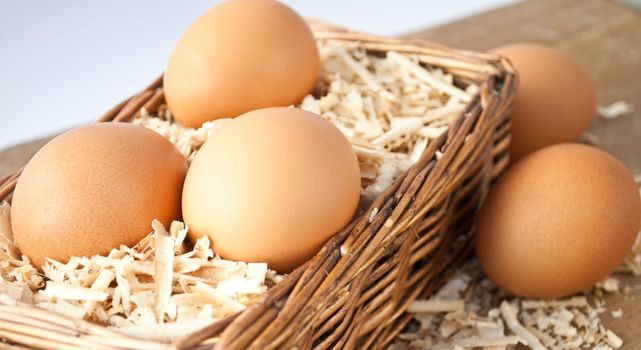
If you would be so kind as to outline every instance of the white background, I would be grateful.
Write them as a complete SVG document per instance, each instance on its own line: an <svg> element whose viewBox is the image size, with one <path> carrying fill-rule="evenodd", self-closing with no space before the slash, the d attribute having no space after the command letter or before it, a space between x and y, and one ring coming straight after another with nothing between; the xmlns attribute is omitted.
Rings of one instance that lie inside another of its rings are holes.
<svg viewBox="0 0 641 350"><path fill-rule="evenodd" d="M89 122L120 101L144 87L162 72L173 47L181 34L196 17L219 1L191 0L187 1L117 0L102 1L92 0L5 0L0 2L0 148L63 130ZM352 28L384 35L396 35L439 24L513 2L515 0L432 0L356 1L342 0L284 0L292 7L303 15L332 21Z"/></svg>

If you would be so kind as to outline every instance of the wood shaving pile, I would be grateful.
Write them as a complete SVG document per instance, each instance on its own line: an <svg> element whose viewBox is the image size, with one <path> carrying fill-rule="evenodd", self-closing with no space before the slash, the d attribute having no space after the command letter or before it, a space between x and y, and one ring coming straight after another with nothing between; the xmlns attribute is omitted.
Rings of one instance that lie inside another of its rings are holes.
<svg viewBox="0 0 641 350"><path fill-rule="evenodd" d="M33 292L44 286L44 279L32 265L27 257L22 255L20 251L14 244L10 215L11 209L9 203L3 202L0 206L0 298L9 298L22 301L28 301L32 300Z"/></svg>
<svg viewBox="0 0 641 350"><path fill-rule="evenodd" d="M550 349L571 349L586 348L606 350L619 348L623 342L614 332L605 328L599 316L606 311L604 302L595 296L594 291L564 299L552 300L528 300L506 294L487 279L476 261L471 261L462 268L432 299L415 301L408 311L414 314L415 321L398 338L387 350L416 349L489 349L493 350L506 349L515 349L518 343L535 350Z"/></svg>
<svg viewBox="0 0 641 350"><path fill-rule="evenodd" d="M213 254L208 237L199 238L192 246L186 241L187 229L182 222L173 221L168 232L158 220L152 223L153 231L133 247L122 246L111 251L107 256L73 257L65 264L49 259L43 268L43 277L24 257L18 258L19 253L13 243L9 217L10 207L4 202L0 208L1 266L0 295L6 303L15 300L33 304L38 307L79 319L84 319L115 328L124 333L136 337L157 340L172 340L243 309L259 300L267 289L281 280L283 277L268 269L266 263L247 263L224 260Z"/></svg>
<svg viewBox="0 0 641 350"><path fill-rule="evenodd" d="M182 126L179 124L172 122L173 119L169 110L166 105L162 105L159 109L156 115L152 115L145 109L141 109L141 116L131 122L136 125L142 125L156 132L167 139L191 162L195 156L196 153L208 138L219 128L231 119L225 118L203 123L202 127L195 129Z"/></svg>
<svg viewBox="0 0 641 350"><path fill-rule="evenodd" d="M417 59L391 51L383 57L370 56L356 44L345 46L330 42L320 42L319 49L326 84L322 96L310 95L303 100L301 108L319 114L334 123L350 140L359 158L363 187L363 194L367 202L371 201L399 175L416 162L429 143L445 131L454 118L462 113L466 105L479 90L478 86L470 85L463 89L454 85L453 76L438 69L427 68L419 64Z"/></svg>
<svg viewBox="0 0 641 350"><path fill-rule="evenodd" d="M600 350L619 349L623 344L623 340L603 325L600 315L608 311L602 298L609 293L628 293L629 287L623 287L616 274L623 273L641 276L641 233L640 231L632 250L614 274L604 279L590 290L568 298L549 300L531 300L519 298L502 291L487 278L476 260L466 263L431 299L415 301L407 311L414 314L414 320L387 350L446 349L457 350L464 349L478 349L495 350L518 349L517 345L535 349L573 349L586 348ZM623 309L608 310L613 318L624 317ZM641 175L636 175L635 179L641 191Z"/></svg>

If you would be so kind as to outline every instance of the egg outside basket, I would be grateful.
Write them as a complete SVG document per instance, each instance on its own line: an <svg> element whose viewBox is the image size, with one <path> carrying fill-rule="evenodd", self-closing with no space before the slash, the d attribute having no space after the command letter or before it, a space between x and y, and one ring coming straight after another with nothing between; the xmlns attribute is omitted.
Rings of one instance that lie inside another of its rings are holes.
<svg viewBox="0 0 641 350"><path fill-rule="evenodd" d="M212 337L219 337L216 349L317 348L385 348L413 317L404 312L416 298L427 297L440 286L451 269L465 259L472 250L473 218L491 183L507 166L510 122L507 116L513 101L517 82L516 74L508 62L495 55L456 50L426 42L409 39L391 39L354 32L316 21L309 21L317 38L345 42L358 42L371 53L395 52L417 55L423 64L438 67L452 74L457 82L472 82L481 87L480 91L440 137L429 145L418 162L386 189L365 213L329 240L318 254L268 291L265 299L243 311L216 322L172 344L134 339L95 324L71 319L21 303L0 302L0 338L18 348L75 349L184 349L211 348ZM153 113L164 101L161 78L144 90L121 103L101 117L99 121L129 121L140 113L142 106ZM0 199L10 200L18 177L18 172L0 181Z"/></svg>

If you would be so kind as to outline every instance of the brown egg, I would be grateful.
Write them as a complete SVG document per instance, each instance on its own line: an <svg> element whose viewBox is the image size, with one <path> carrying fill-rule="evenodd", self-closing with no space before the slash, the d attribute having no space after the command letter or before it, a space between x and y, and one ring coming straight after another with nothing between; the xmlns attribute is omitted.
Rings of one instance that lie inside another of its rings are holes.
<svg viewBox="0 0 641 350"><path fill-rule="evenodd" d="M350 222L357 208L360 195L360 173L357 158L348 140L334 125L316 114L299 109L276 107L249 112L227 123L214 133L197 154L188 171L183 192L183 215L193 241L204 234L212 239L214 251L224 258L252 262L267 262L269 267L281 272L289 272L313 256L330 237Z"/></svg>
<svg viewBox="0 0 641 350"><path fill-rule="evenodd" d="M623 164L602 150L579 144L559 144L539 150L524 158L508 170L491 191L478 217L476 249L479 261L487 274L497 285L510 292L521 296L535 298L552 298L566 296L590 287L613 271L630 251L641 223L641 200L634 180Z"/></svg>
<svg viewBox="0 0 641 350"><path fill-rule="evenodd" d="M513 162L538 149L552 144L576 141L590 124L596 105L596 90L585 70L571 58L546 46L534 44L512 44L491 50L508 58L514 65L519 74L519 85L512 115L511 140L510 151Z"/></svg>
<svg viewBox="0 0 641 350"><path fill-rule="evenodd" d="M101 123L78 128L64 133L46 144L27 164L16 185L12 205L12 226L17 245L31 260L36 266L42 266L46 256L65 263L72 256L89 256L106 253L122 244L132 246L151 231L150 225L153 219L157 219L167 226L174 219L180 219L180 202L182 186L187 169L187 161L170 142L153 131L127 123Z"/></svg>
<svg viewBox="0 0 641 350"><path fill-rule="evenodd" d="M315 41L307 24L298 14L284 4L270 0L230 0L215 6L195 21L182 37L171 55L164 78L164 88L168 106L179 123L192 127L200 126L203 122L225 117L235 117L243 113L259 108L297 104L313 89L319 69L319 58Z"/></svg>

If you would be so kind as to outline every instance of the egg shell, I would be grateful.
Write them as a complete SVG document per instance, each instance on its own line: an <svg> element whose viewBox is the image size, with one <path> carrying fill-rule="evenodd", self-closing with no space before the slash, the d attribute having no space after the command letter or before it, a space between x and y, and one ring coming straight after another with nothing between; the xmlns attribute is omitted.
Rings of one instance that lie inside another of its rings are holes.
<svg viewBox="0 0 641 350"><path fill-rule="evenodd" d="M357 157L346 137L330 122L313 113L293 108L276 107L249 112L225 124L210 137L196 155L187 174L183 195L183 213L192 241L206 234L212 239L214 252L227 259L254 262L267 262L269 267L281 272L289 272L316 254L325 241L350 222L357 209L360 196L360 174Z"/></svg>
<svg viewBox="0 0 641 350"><path fill-rule="evenodd" d="M518 295L533 298L555 298L569 295L590 287L613 271L630 251L641 223L641 201L638 190L632 176L622 163L610 155L596 148L578 144L560 144L539 150L526 157L510 168L491 191L478 217L476 248L478 258L487 275L501 288Z"/></svg>
<svg viewBox="0 0 641 350"><path fill-rule="evenodd" d="M151 231L150 225L153 219L159 219L165 226L181 216L180 205L182 186L187 169L187 161L169 141L151 130L126 123L99 123L71 130L55 138L38 151L25 167L16 185L12 203L12 226L16 243L23 253L27 255L36 266L43 266L46 257L65 262L72 256L91 256L95 254L105 254L122 244L132 246Z"/></svg>
<svg viewBox="0 0 641 350"><path fill-rule="evenodd" d="M230 0L215 6L196 20L187 30L177 44L170 58L164 78L165 95L169 107L178 122L186 126L196 127L207 121L225 117L235 117L243 113L259 108L297 104L313 89L319 69L320 62L315 41L311 31L304 20L295 12L284 4L270 0Z"/></svg>
<svg viewBox="0 0 641 350"><path fill-rule="evenodd" d="M500 47L492 50L508 58L519 73L519 84L512 115L510 154L513 163L537 149L553 144L576 141L590 124L596 108L596 89L586 71L571 57L543 45L520 43Z"/></svg>

